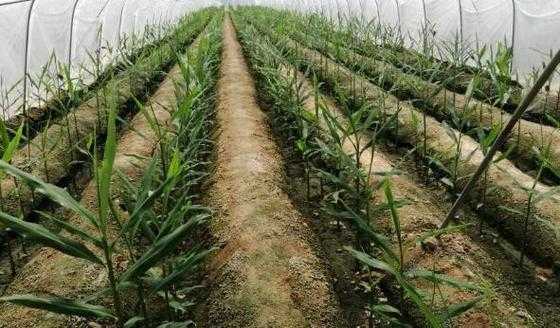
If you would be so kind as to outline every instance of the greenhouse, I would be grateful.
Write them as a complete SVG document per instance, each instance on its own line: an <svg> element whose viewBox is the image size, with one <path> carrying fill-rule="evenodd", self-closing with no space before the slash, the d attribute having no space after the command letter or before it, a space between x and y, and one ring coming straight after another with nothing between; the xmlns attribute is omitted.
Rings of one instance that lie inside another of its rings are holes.
<svg viewBox="0 0 560 328"><path fill-rule="evenodd" d="M0 328L38 328L322 327L560 327L560 41L560 0L68 0L0 0L0 219Z"/></svg>

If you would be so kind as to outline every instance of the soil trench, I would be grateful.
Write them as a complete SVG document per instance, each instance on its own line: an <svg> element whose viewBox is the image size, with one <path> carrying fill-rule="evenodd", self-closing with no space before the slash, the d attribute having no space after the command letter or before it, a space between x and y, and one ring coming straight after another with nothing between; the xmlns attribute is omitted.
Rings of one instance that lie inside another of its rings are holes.
<svg viewBox="0 0 560 328"><path fill-rule="evenodd" d="M342 319L339 305L324 266L313 250L314 238L303 217L295 208L288 196L281 188L284 178L282 157L269 129L266 116L257 105L254 83L243 55L230 16L225 17L222 62L218 84L218 103L217 120L221 131L217 138L216 173L207 194L207 202L217 209L211 229L212 233L220 243L222 247L208 263L208 284L211 288L208 300L201 310L199 323L206 327L337 327L346 326Z"/></svg>

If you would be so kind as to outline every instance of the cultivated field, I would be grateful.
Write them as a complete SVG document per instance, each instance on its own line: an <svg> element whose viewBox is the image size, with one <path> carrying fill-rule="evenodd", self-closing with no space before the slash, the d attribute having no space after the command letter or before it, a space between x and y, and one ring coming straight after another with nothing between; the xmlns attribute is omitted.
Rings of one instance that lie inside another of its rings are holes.
<svg viewBox="0 0 560 328"><path fill-rule="evenodd" d="M42 107L0 124L0 327L256 327L559 327L560 323L560 109L551 90L540 92L526 115L521 118L450 224L441 226L451 207L525 96L521 86L508 73L507 55L478 61L479 66L433 59L428 48L423 54L403 47L402 40L379 26L338 25L319 16L303 16L259 7L208 8L188 15L160 41L137 49L126 61L105 69L87 90L66 90Z"/></svg>

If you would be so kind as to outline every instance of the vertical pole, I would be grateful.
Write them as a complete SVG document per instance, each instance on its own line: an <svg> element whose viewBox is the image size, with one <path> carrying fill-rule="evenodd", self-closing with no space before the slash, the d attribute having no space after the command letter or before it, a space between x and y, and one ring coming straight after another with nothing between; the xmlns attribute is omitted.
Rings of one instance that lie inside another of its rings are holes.
<svg viewBox="0 0 560 328"><path fill-rule="evenodd" d="M428 55L427 52L428 47L427 43L428 33L428 23L426 7L425 0L422 0L423 18L422 30L423 40L423 50L424 54Z"/></svg>
<svg viewBox="0 0 560 328"><path fill-rule="evenodd" d="M69 46L67 60L67 62L69 73L71 72L72 50L73 44L73 34L75 18L75 15L78 3L81 0L75 0L73 5L70 24L70 25ZM71 77L71 73L70 76L68 77Z"/></svg>
<svg viewBox="0 0 560 328"><path fill-rule="evenodd" d="M123 4L121 7L119 20L118 29L118 34L117 45L120 47L122 39L121 40L122 30L122 24L124 11L125 5L126 7L127 0L123 0Z"/></svg>
<svg viewBox="0 0 560 328"><path fill-rule="evenodd" d="M24 67L23 88L23 108L22 108L25 121L27 121L27 117L28 95L28 77L29 55L30 31L30 26L31 18L33 10L36 0L31 0L31 3L27 15L26 35L25 42ZM26 135L29 136L29 127L28 122L26 122ZM30 142L27 143L28 156L30 157Z"/></svg>
<svg viewBox="0 0 560 328"><path fill-rule="evenodd" d="M516 36L516 22L517 18L516 5L515 0L511 0L512 4L512 27L511 48L511 56L512 56L510 64L510 75L513 70L513 58L515 46Z"/></svg>
<svg viewBox="0 0 560 328"><path fill-rule="evenodd" d="M463 15L462 4L461 0L458 0L459 18L459 28L460 44L462 45L464 41L463 36Z"/></svg>
<svg viewBox="0 0 560 328"><path fill-rule="evenodd" d="M378 20L378 24L381 24L380 12L378 0L375 0L376 9L377 13Z"/></svg>
<svg viewBox="0 0 560 328"><path fill-rule="evenodd" d="M394 0L394 1L396 5L397 13L398 27L399 37L402 37L401 19L400 7L398 1L399 0Z"/></svg>

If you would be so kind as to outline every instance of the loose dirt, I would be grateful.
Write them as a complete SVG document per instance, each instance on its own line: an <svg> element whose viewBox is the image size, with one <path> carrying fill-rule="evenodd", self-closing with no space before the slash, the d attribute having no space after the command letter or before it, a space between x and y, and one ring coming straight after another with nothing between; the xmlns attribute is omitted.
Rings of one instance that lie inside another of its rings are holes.
<svg viewBox="0 0 560 328"><path fill-rule="evenodd" d="M208 264L208 283L210 290L207 302L199 312L199 324L206 327L340 327L345 325L341 317L339 307L324 267L313 248L313 236L304 219L281 188L284 181L282 158L269 130L266 117L257 104L254 84L241 51L232 22L228 15L225 22L222 64L220 74L217 119L220 129L216 147L216 174L207 193L207 202L216 208L216 213L211 229L221 248Z"/></svg>

